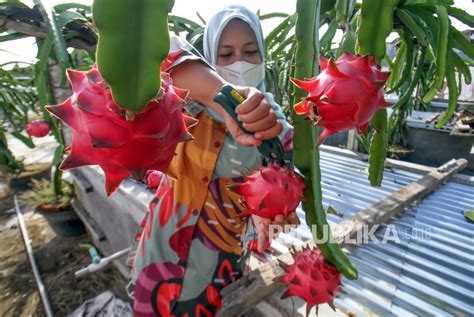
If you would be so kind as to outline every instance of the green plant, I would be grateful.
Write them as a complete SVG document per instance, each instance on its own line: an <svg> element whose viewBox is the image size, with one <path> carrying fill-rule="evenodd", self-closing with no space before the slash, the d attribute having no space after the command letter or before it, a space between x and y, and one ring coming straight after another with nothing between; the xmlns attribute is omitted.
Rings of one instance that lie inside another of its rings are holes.
<svg viewBox="0 0 474 317"><path fill-rule="evenodd" d="M321 241L317 245L328 262L336 266L337 270L342 273L348 278L353 279L357 278L357 269L350 261L348 257L332 239L330 230L326 230L329 226L322 202L321 173L319 149L315 146L320 134L320 128L314 126L313 122L298 115L293 110L292 115L294 125L294 157L295 165L304 176L305 185L303 206L308 226L316 225L316 230L312 230L316 241ZM297 0L297 7L298 19L296 25L296 36L297 42L295 60L295 65L292 76L297 79L311 78L318 73L319 65L317 57L320 49L318 32L320 23L320 12L321 0L314 1L308 0ZM295 104L307 95L306 91L293 86L293 92L289 94L292 98L290 104ZM329 235L324 236L325 232Z"/></svg>
<svg viewBox="0 0 474 317"><path fill-rule="evenodd" d="M36 41L38 47L37 62L33 65L16 65L11 69L6 69L4 64L0 70L0 84L2 93L0 93L0 104L2 127L0 131L0 170L11 173L19 171L22 167L20 162L15 159L6 142L6 133L19 139L28 146L33 148L34 144L31 138L24 135L23 131L29 115L33 114L41 117L51 125L51 132L58 144L54 157L53 162L55 172L52 178L56 195L61 195L61 187L62 173L58 167L66 146L62 131L62 124L46 112L43 106L62 101L57 88L65 89L65 67L74 67L93 62L94 56L82 50L75 50L71 57L66 48L66 43L75 43L89 49L97 43L97 36L91 24L91 11L90 6L72 3L59 4L51 8L44 4L39 0L34 1L35 6L31 8L19 1L9 0L0 4L0 15L5 19L9 19L23 23L23 28L33 26L37 28L43 28L43 32L37 32ZM21 30L11 30L3 28L0 35L0 41L10 41L26 36Z"/></svg>
<svg viewBox="0 0 474 317"><path fill-rule="evenodd" d="M160 74L160 67L162 62L166 57L170 48L168 22L168 15L174 4L174 0L148 1L124 0L96 0L93 4L93 16L95 25L98 29L100 38L96 53L98 69L110 88L114 100L117 104L128 112L135 113L141 112L150 100L154 98L159 93L161 85ZM142 14L130 14L130 12L138 12ZM128 20L127 24L122 22Z"/></svg>
<svg viewBox="0 0 474 317"><path fill-rule="evenodd" d="M22 204L31 208L35 208L40 205L43 204L60 205L64 209L71 208L71 201L75 196L74 188L72 184L66 181L62 182L61 194L59 196L55 193L53 184L49 180L45 179L31 179L30 184L31 189L26 191L19 195L19 200Z"/></svg>
<svg viewBox="0 0 474 317"><path fill-rule="evenodd" d="M31 77L33 73L33 67L27 63L11 62L0 65L0 165L0 171L6 173L15 173L22 169L22 164L17 160L9 149L6 140L7 133L23 142L27 147L34 148L34 143L30 137L22 133L30 115L38 110L35 104L37 96L35 91L32 87L33 83Z"/></svg>

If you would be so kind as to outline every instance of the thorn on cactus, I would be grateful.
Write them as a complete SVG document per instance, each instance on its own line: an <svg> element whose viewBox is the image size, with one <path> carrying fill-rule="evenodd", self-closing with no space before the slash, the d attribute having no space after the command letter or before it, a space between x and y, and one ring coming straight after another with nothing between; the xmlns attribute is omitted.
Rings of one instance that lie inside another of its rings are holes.
<svg viewBox="0 0 474 317"><path fill-rule="evenodd" d="M292 255L296 254L298 252L295 246L293 245L292 244L291 249Z"/></svg>
<svg viewBox="0 0 474 317"><path fill-rule="evenodd" d="M279 265L282 269L286 271L288 268L289 266L290 265L278 258L277 259L277 260L279 264Z"/></svg>

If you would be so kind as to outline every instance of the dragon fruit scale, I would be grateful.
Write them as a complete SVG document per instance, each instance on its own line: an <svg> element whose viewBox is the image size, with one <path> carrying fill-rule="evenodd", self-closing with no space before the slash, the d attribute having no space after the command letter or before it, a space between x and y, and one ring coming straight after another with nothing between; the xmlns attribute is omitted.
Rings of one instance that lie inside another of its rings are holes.
<svg viewBox="0 0 474 317"><path fill-rule="evenodd" d="M28 135L40 138L47 136L50 131L50 126L46 121L42 120L33 120L26 125L26 131Z"/></svg>
<svg viewBox="0 0 474 317"><path fill-rule="evenodd" d="M294 106L295 113L305 115L316 124L324 127L317 144L318 146L329 136L335 133L350 130L356 128L361 133L366 133L369 122L375 113L381 108L387 107L384 97L383 87L389 76L390 72L382 72L374 57L366 55L352 55L346 52L335 62L332 58L328 60L321 56L319 57L321 70L319 76L303 81L295 79L291 79L296 86L309 92L308 96Z"/></svg>
<svg viewBox="0 0 474 317"><path fill-rule="evenodd" d="M312 308L317 305L327 303L334 308L332 303L336 293L341 290L341 273L337 271L336 267L326 262L321 252L318 248L312 248L308 247L298 252L293 249L292 255L294 260L291 266L279 260L280 265L285 272L283 276L278 277L276 280L290 286L281 297L283 299L293 296L297 296L306 301L307 308L306 315L308 316Z"/></svg>
<svg viewBox="0 0 474 317"><path fill-rule="evenodd" d="M271 163L265 166L260 166L259 170L253 171L250 175L246 176L244 182L239 184L235 187L234 191L242 196L243 201L249 210L244 214L254 214L273 221L278 214L282 214L286 216L295 210L303 198L304 184L303 179L292 170L275 163Z"/></svg>
<svg viewBox="0 0 474 317"><path fill-rule="evenodd" d="M73 95L60 105L47 106L47 110L66 124L72 129L72 143L67 149L68 155L61 165L61 169L69 169L87 165L98 165L103 169L106 179L106 191L108 195L114 192L123 179L132 176L141 181L148 170L156 170L165 172L173 157L178 142L193 139L186 129L197 122L194 118L184 116L181 107L188 92L171 86L171 80L166 74L162 72L162 87L156 99L150 100L142 112L136 115L132 120L128 120L125 110L121 108L115 103L107 86L97 68L93 66L91 70L84 72L72 70L67 71L68 78L72 85Z"/></svg>

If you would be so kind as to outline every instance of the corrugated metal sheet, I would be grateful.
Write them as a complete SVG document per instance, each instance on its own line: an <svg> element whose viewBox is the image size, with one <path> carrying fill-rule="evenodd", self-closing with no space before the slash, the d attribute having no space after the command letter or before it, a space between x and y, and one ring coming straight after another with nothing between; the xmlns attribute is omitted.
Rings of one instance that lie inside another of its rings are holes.
<svg viewBox="0 0 474 317"><path fill-rule="evenodd" d="M400 243L391 241L387 244L370 243L357 248L351 253L351 258L359 267L360 277L357 281L344 280L344 289L346 293L336 299L335 304L344 310L351 311L359 315L369 315L373 314L404 316L414 315L421 316L474 316L474 224L467 221L463 215L463 209L474 207L474 187L453 183L449 183L427 197L418 205L391 223L399 233ZM385 228L376 233L379 239L385 234Z"/></svg>
<svg viewBox="0 0 474 317"><path fill-rule="evenodd" d="M422 177L422 175L400 170L390 169L385 169L383 182L381 188L376 188L369 185L368 178L368 163L362 161L327 152L321 151L321 167L323 199L323 205L326 209L330 206L334 208L342 217L330 214L328 216L328 221L333 225L353 216L359 211L372 205L390 194ZM280 252L288 252L287 246L297 245L312 238L308 228L305 224L304 217L304 211L298 208L297 212L302 224L299 228L287 234L281 234L279 240L273 242L272 247ZM295 236L300 237L302 241L298 241Z"/></svg>
<svg viewBox="0 0 474 317"><path fill-rule="evenodd" d="M359 279L355 281L344 279L343 284L344 293L340 294L335 301L336 306L347 312L352 312L360 316L378 315L387 316L474 316L474 224L467 222L462 213L465 208L474 208L474 187L450 182L427 197L400 217L392 219L390 229L396 229L397 242L393 230L390 235L392 239L384 243L371 242L353 249L349 257L359 268ZM321 152L321 163L323 179L323 202L326 208L329 204L343 214L342 218L332 215L328 216L333 225L382 199L391 193L423 176L399 170L385 170L382 188L374 188L369 185L367 179L367 163L333 154ZM282 234L279 240L272 243L272 247L281 252L286 252L289 244L300 244L312 237L308 229L305 225L289 234ZM387 227L382 227L375 233L378 240L383 240ZM304 215L300 209L297 213L303 221ZM304 237L300 240L296 238L296 233Z"/></svg>

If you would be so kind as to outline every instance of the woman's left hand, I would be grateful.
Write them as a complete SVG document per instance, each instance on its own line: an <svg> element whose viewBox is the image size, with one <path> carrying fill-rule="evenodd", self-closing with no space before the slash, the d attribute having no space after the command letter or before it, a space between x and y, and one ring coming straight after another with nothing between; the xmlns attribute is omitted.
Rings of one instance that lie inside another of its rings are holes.
<svg viewBox="0 0 474 317"><path fill-rule="evenodd" d="M265 247L270 244L270 237L269 233L270 225L281 226L277 232L284 232L284 225L291 225L296 226L300 224L300 222L295 212L291 212L286 218L282 215L276 215L274 222L269 219L260 217L256 215L252 215L253 223L256 230L258 234L258 241L257 248L259 253L265 252ZM274 232L272 229L272 235Z"/></svg>
<svg viewBox="0 0 474 317"><path fill-rule="evenodd" d="M236 112L238 115L238 120L242 122L245 129L255 133L255 138L262 140L271 139L278 136L283 129L282 123L277 120L277 116L273 111L271 104L267 100L262 92L255 88L247 87L238 87L237 89L246 99L236 108Z"/></svg>

